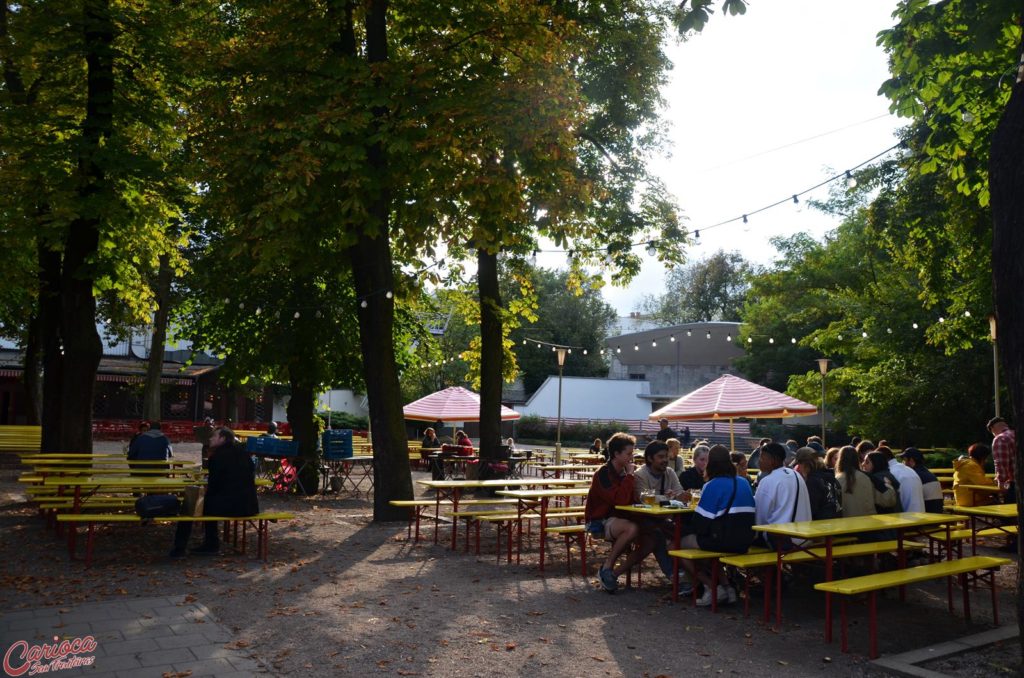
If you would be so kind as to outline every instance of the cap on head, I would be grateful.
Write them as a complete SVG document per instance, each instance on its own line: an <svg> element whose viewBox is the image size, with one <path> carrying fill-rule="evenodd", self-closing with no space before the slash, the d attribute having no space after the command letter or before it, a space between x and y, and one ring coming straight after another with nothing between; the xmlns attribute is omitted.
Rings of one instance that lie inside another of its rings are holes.
<svg viewBox="0 0 1024 678"><path fill-rule="evenodd" d="M914 447L907 447L900 453L897 456L904 459L912 459L916 462L923 463L924 459L923 455L920 450Z"/></svg>

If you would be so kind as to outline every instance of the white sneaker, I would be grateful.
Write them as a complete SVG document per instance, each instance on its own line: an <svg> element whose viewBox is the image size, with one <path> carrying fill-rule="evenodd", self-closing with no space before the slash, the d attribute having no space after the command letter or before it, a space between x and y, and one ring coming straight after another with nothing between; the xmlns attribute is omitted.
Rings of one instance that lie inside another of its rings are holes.
<svg viewBox="0 0 1024 678"><path fill-rule="evenodd" d="M699 607L709 607L712 602L712 593L710 587L705 587L701 596L697 600L695 604Z"/></svg>
<svg viewBox="0 0 1024 678"><path fill-rule="evenodd" d="M735 589L731 586L720 586L718 588L718 600L719 604L732 604L737 602L738 597Z"/></svg>

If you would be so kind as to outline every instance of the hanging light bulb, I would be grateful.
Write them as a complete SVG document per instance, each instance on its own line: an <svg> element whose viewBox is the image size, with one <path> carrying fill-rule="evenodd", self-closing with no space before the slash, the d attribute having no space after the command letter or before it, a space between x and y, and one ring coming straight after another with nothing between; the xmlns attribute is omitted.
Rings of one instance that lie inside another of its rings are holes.
<svg viewBox="0 0 1024 678"><path fill-rule="evenodd" d="M603 349L600 349L600 354L602 357L605 353L605 349L601 348Z"/></svg>
<svg viewBox="0 0 1024 678"><path fill-rule="evenodd" d="M848 189L854 189L857 185L857 180L852 174L850 170L845 171L846 181L846 185Z"/></svg>
<svg viewBox="0 0 1024 678"><path fill-rule="evenodd" d="M862 331L862 338L866 338L868 337L868 333L866 331Z"/></svg>
<svg viewBox="0 0 1024 678"><path fill-rule="evenodd" d="M706 339L710 340L711 339L711 335L710 331L707 331L706 334Z"/></svg>
<svg viewBox="0 0 1024 678"><path fill-rule="evenodd" d="M638 351L639 349L639 348L638 344L634 344L634 351Z"/></svg>
<svg viewBox="0 0 1024 678"><path fill-rule="evenodd" d="M385 297L388 299L392 299L393 298L393 294L390 290L385 293Z"/></svg>
<svg viewBox="0 0 1024 678"><path fill-rule="evenodd" d="M299 319L300 317L300 312L298 311L297 310L294 314L294 319Z"/></svg>
<svg viewBox="0 0 1024 678"><path fill-rule="evenodd" d="M752 342L752 337L748 337L747 342L749 344L753 343Z"/></svg>
<svg viewBox="0 0 1024 678"><path fill-rule="evenodd" d="M792 196L792 200L794 204L799 204L799 200L797 194L795 194Z"/></svg>
<svg viewBox="0 0 1024 678"><path fill-rule="evenodd" d="M657 347L657 343L656 340L652 340L652 348L656 348Z"/></svg>
<svg viewBox="0 0 1024 678"><path fill-rule="evenodd" d="M769 344L774 344L774 338L769 338Z"/></svg>
<svg viewBox="0 0 1024 678"><path fill-rule="evenodd" d="M654 257L657 253L657 249L655 241L650 241L647 246L646 251L648 255Z"/></svg>
<svg viewBox="0 0 1024 678"><path fill-rule="evenodd" d="M687 337L693 336L692 335L692 331L689 329L687 329L686 333Z"/></svg>
<svg viewBox="0 0 1024 678"><path fill-rule="evenodd" d="M749 223L748 222L748 216L745 214L743 214L742 217L742 222L745 224Z"/></svg>
<svg viewBox="0 0 1024 678"><path fill-rule="evenodd" d="M537 348L541 348L541 344L539 343L536 344Z"/></svg>
<svg viewBox="0 0 1024 678"><path fill-rule="evenodd" d="M912 322L912 328L916 330L916 329L920 328L919 327L918 323L914 322L913 324Z"/></svg>
<svg viewBox="0 0 1024 678"><path fill-rule="evenodd" d="M794 344L794 346L797 342L798 341L794 338L791 338L791 344Z"/></svg>
<svg viewBox="0 0 1024 678"><path fill-rule="evenodd" d="M366 300L362 300L360 304L361 308L365 308L364 309L368 307L368 303Z"/></svg>
<svg viewBox="0 0 1024 678"><path fill-rule="evenodd" d="M319 319L320 318L322 318L322 314L320 310L317 310L315 314L315 317Z"/></svg>
<svg viewBox="0 0 1024 678"><path fill-rule="evenodd" d="M700 236L700 232L699 230L695 230L694 234L695 238L695 243L699 245Z"/></svg>
<svg viewBox="0 0 1024 678"><path fill-rule="evenodd" d="M240 302L238 306L239 309L244 309L244 302Z"/></svg>
<svg viewBox="0 0 1024 678"><path fill-rule="evenodd" d="M540 250L534 249L529 259L531 265L536 266L539 253Z"/></svg>
<svg viewBox="0 0 1024 678"><path fill-rule="evenodd" d="M887 328L886 332L891 335L892 334L892 330L891 328Z"/></svg>
<svg viewBox="0 0 1024 678"><path fill-rule="evenodd" d="M571 263L573 259L575 254L573 250L568 250L567 255L568 261Z"/></svg>
<svg viewBox="0 0 1024 678"><path fill-rule="evenodd" d="M727 334L726 340L728 341L726 342L731 342L732 340L731 334Z"/></svg>
<svg viewBox="0 0 1024 678"><path fill-rule="evenodd" d="M961 114L962 121L966 123L970 123L974 121L974 115L965 109Z"/></svg>
<svg viewBox="0 0 1024 678"><path fill-rule="evenodd" d="M969 310L965 310L964 312L964 316L967 317L971 317L971 314Z"/></svg>
<svg viewBox="0 0 1024 678"><path fill-rule="evenodd" d="M551 348L552 352L556 352L556 347L552 346Z"/></svg>
<svg viewBox="0 0 1024 678"><path fill-rule="evenodd" d="M525 338L522 342L523 345L525 346L527 344L527 340Z"/></svg>
<svg viewBox="0 0 1024 678"><path fill-rule="evenodd" d="M838 335L837 337L839 341L841 341L843 340L843 336L842 335Z"/></svg>
<svg viewBox="0 0 1024 678"><path fill-rule="evenodd" d="M673 334L671 335L670 336L670 342L673 342L673 344L676 340L674 334Z"/></svg>
<svg viewBox="0 0 1024 678"><path fill-rule="evenodd" d="M621 354L621 346L617 346L616 353L617 353Z"/></svg>
<svg viewBox="0 0 1024 678"><path fill-rule="evenodd" d="M257 307L255 310L255 314L258 315L259 315L263 312L262 311L261 307Z"/></svg>
<svg viewBox="0 0 1024 678"><path fill-rule="evenodd" d="M940 323L944 323L945 322L945 318L943 317L939 317L939 321Z"/></svg>
<svg viewBox="0 0 1024 678"><path fill-rule="evenodd" d="M567 353L570 354L572 353L572 351L570 347L568 350L567 348Z"/></svg>
<svg viewBox="0 0 1024 678"><path fill-rule="evenodd" d="M586 349L583 350L583 355L588 355L588 350Z"/></svg>

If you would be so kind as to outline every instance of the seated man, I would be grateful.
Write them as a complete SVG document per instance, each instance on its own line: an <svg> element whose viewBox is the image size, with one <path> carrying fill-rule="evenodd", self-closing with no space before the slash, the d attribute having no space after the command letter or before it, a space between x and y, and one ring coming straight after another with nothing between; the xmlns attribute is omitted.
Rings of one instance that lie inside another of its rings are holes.
<svg viewBox="0 0 1024 678"><path fill-rule="evenodd" d="M164 461L172 456L172 449L169 439L162 433L160 421L152 421L149 430L136 436L129 445L127 459L131 461Z"/></svg>
<svg viewBox="0 0 1024 678"><path fill-rule="evenodd" d="M763 446L760 461L760 468L763 475L758 482L755 495L756 510L755 525L774 524L801 521L808 521L812 519L809 496L805 481L801 475L792 469L784 466L787 453L786 446L773 442ZM768 533L760 533L759 539L763 539L766 545L774 549L777 541ZM783 549L791 548L792 544L786 544L787 538L779 538Z"/></svg>
<svg viewBox="0 0 1024 678"><path fill-rule="evenodd" d="M925 512L925 508L922 481L918 474L911 468L899 462L889 446L880 446L876 450L884 455L888 463L889 471L899 482L899 492L902 511L909 512Z"/></svg>
<svg viewBox="0 0 1024 678"><path fill-rule="evenodd" d="M923 454L916 447L907 447L898 455L903 461L906 466L914 470L921 480L925 512L932 513L943 513L943 495L941 485L935 475L926 467Z"/></svg>
<svg viewBox="0 0 1024 678"><path fill-rule="evenodd" d="M689 493L684 491L676 474L668 469L668 444L657 439L647 445L644 452L645 465L635 472L634 501L640 502L642 492L652 492L660 499L674 499L678 497L689 499ZM673 565L672 558L668 555L667 537L674 534L674 526L672 522L664 519L652 519L649 525L643 525L652 531L655 539L653 552L666 578L672 579ZM683 595L689 595L684 590Z"/></svg>
<svg viewBox="0 0 1024 678"><path fill-rule="evenodd" d="M618 588L617 576L628 570L653 550L654 537L650 531L643 532L638 524L627 515L615 513L614 506L633 504L635 483L633 458L635 437L620 432L613 435L607 442L609 461L594 474L586 502L585 515L588 530L591 534L600 535L613 544L599 571L599 577L602 587L611 594ZM638 541L640 548L633 550L620 565L616 566L616 561L634 541Z"/></svg>

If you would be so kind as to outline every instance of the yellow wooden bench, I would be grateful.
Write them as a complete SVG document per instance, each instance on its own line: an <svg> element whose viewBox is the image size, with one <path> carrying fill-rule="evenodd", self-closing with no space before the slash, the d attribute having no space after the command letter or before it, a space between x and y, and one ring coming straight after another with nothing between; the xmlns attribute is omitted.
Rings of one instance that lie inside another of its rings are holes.
<svg viewBox="0 0 1024 678"><path fill-rule="evenodd" d="M588 536L585 525L581 523L567 525L547 526L544 531L549 535L562 536L565 542L566 549L567 571L571 573L571 544L574 539L578 541L581 554L581 574L586 577L588 573L586 560L587 554L587 540Z"/></svg>
<svg viewBox="0 0 1024 678"><path fill-rule="evenodd" d="M0 451L33 452L39 452L41 444L41 427L25 425L0 425Z"/></svg>
<svg viewBox="0 0 1024 678"><path fill-rule="evenodd" d="M407 529L407 534L411 539L413 526L415 525L415 542L418 543L420 539L420 522L423 517L432 517L426 509L443 506L448 507L452 506L452 501L444 500L439 502L434 499L421 499L419 500L390 500L389 504L396 507L409 508L411 512ZM515 505L518 500L507 498L480 498L478 499L460 499L459 506L484 505Z"/></svg>
<svg viewBox="0 0 1024 678"><path fill-rule="evenodd" d="M719 558L720 563L741 569L764 568L765 575L764 590L764 621L768 622L770 613L769 606L772 594L771 585L777 563L777 555L775 551L766 550L761 552L741 555L727 555ZM874 542L858 542L833 546L832 553L833 560L855 557L872 556L898 551L899 545L897 539ZM794 564L821 561L826 557L826 550L823 546L809 549L792 551L783 555L783 564ZM904 540L903 545L904 550L922 550L928 547L923 543ZM744 614L749 616L749 577L744 580ZM713 590L713 598L718 590Z"/></svg>
<svg viewBox="0 0 1024 678"><path fill-rule="evenodd" d="M84 524L87 529L85 565L91 566L95 526L102 523L138 523L159 522L163 523L192 522L225 522L225 537L227 537L229 524L235 524L235 543L237 543L237 524L242 523L242 552L245 550L246 538L245 527L254 522L257 533L257 555L265 561L268 559L269 527L270 522L286 521L294 518L294 514L279 512L265 512L256 515L240 517L218 516L172 516L144 519L135 514L59 514L56 518L59 523L67 523L72 530L79 524ZM69 538L69 546L72 551L70 555L74 558L73 546L75 541Z"/></svg>
<svg viewBox="0 0 1024 678"><path fill-rule="evenodd" d="M668 551L668 555L675 559L679 559L691 561L699 561L710 560L712 585L711 589L712 603L711 607L713 612L717 611L717 587L720 563L720 558L725 557L742 555L735 553L711 551L691 548L692 549L674 549ZM678 602L679 578L679 570L678 563L674 562L673 567L673 602ZM765 547L751 546L746 554L758 554L770 552ZM693 586L692 598L695 606L697 598L697 587Z"/></svg>
<svg viewBox="0 0 1024 678"><path fill-rule="evenodd" d="M848 652L846 602L846 596L868 594L869 626L869 655L872 660L878 657L877 640L877 591L885 589L954 576L958 576L963 593L964 615L970 621L970 595L971 581L988 579L991 588L994 623L998 626L998 601L994 573L1001 566L1011 563L1011 559L979 556L972 557L939 562L898 570L816 584L816 590L842 595L840 610L841 626L841 648L843 652ZM952 611L953 604L950 586L948 590L949 606Z"/></svg>
<svg viewBox="0 0 1024 678"><path fill-rule="evenodd" d="M507 530L508 555L507 560L511 563L512 545L512 533L522 521L526 521L528 528L535 521L539 521L542 517L537 513L514 513L505 512L476 517L476 552L479 556L480 533L480 524L485 523L493 524L496 529L497 557L500 562L501 549L500 544L503 530ZM574 519L581 520L586 516L582 506L578 506L567 510L553 512L549 509L547 519ZM517 544L517 563L520 561L521 544ZM544 539L546 534L541 534L539 538ZM467 537L467 551L468 549L468 535ZM527 534L529 538L529 528ZM467 534L469 530L467 525Z"/></svg>

